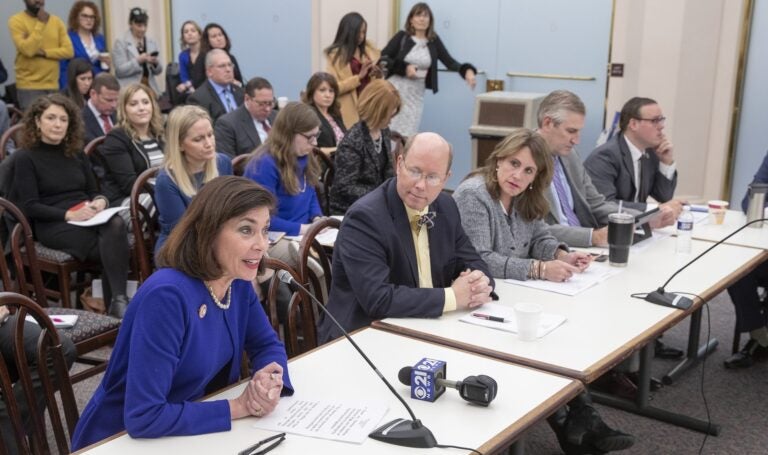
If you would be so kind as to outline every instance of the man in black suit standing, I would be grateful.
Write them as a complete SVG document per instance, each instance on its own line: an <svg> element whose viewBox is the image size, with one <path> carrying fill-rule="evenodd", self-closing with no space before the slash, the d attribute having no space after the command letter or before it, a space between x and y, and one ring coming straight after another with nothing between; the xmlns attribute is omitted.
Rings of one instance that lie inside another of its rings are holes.
<svg viewBox="0 0 768 455"><path fill-rule="evenodd" d="M228 54L222 49L213 49L206 54L205 59L207 80L188 98L187 103L198 105L207 110L214 122L220 117L237 109L237 107L243 104L244 98L243 89L234 83L234 67Z"/></svg>
<svg viewBox="0 0 768 455"><path fill-rule="evenodd" d="M333 279L329 297L328 309L339 321L345 329L350 331L367 325L374 320L390 317L438 317L446 312L469 309L490 301L494 284L487 267L474 248L462 228L457 207L453 199L442 191L450 172L452 153L450 145L436 133L422 133L412 137L401 155L397 157L397 175L354 203L347 212L335 244L333 259ZM319 335L323 342L342 335L328 317L319 325Z"/></svg>
<svg viewBox="0 0 768 455"><path fill-rule="evenodd" d="M94 79L89 92L89 98L82 110L82 114L85 130L85 135L84 139L86 144L96 138L107 134L116 125L116 117L115 113L119 96L120 85L117 79L110 73L103 72L98 74Z"/></svg>
<svg viewBox="0 0 768 455"><path fill-rule="evenodd" d="M266 140L276 115L274 109L274 97L272 85L266 79L259 77L254 77L245 85L244 104L231 112L220 117L215 123L215 137L218 152L225 153L232 157L252 152Z"/></svg>
<svg viewBox="0 0 768 455"><path fill-rule="evenodd" d="M677 181L677 174L672 144L663 132L666 118L657 102L649 98L635 97L625 103L621 111L618 134L593 151L585 161L584 165L598 191L605 196L607 200L624 200L624 206L644 211L648 209L646 201L649 196L673 209L677 216L681 209L681 204L673 199Z"/></svg>

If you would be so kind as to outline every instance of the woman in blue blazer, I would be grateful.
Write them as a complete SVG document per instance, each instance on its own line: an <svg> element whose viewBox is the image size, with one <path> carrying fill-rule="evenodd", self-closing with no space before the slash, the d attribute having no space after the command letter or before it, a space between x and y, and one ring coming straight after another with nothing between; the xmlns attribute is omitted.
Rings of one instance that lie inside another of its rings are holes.
<svg viewBox="0 0 768 455"><path fill-rule="evenodd" d="M199 192L158 256L159 270L144 282L130 304L104 377L81 416L72 439L72 449L77 450L124 430L133 438L192 435L231 430L231 420L249 416L262 417L274 410L282 396L294 394L288 374L285 348L270 325L251 283L255 279L268 244L269 214L275 199L260 186L244 178L228 176L214 179ZM240 375L241 356L244 350L249 355L252 377L239 397L229 400L199 401L206 395L236 382Z"/></svg>
<svg viewBox="0 0 768 455"><path fill-rule="evenodd" d="M70 61L77 58L81 58L91 62L93 77L101 72L109 70L111 59L109 55L105 54L107 50L104 34L99 33L101 19L98 7L94 2L81 0L74 3L70 11L68 22L68 35L73 45L74 53L72 59L64 60L60 61L60 89L64 89L67 85L67 69Z"/></svg>

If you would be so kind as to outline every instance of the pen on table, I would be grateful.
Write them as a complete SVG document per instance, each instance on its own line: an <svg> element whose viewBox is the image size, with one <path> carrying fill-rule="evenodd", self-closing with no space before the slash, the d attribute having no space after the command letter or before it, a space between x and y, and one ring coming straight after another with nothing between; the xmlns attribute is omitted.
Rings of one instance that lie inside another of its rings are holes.
<svg viewBox="0 0 768 455"><path fill-rule="evenodd" d="M690 205L690 210L694 212L699 212L706 213L709 211L708 206L700 205Z"/></svg>
<svg viewBox="0 0 768 455"><path fill-rule="evenodd" d="M500 322L502 323L511 321L506 320L502 317L495 316L479 313L471 313L471 316L481 319L487 320L495 322Z"/></svg>

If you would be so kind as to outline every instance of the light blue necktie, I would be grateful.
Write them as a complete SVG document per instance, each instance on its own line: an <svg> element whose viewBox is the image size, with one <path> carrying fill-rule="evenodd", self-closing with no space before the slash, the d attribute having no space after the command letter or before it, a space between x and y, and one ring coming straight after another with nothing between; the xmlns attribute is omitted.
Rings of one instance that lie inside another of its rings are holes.
<svg viewBox="0 0 768 455"><path fill-rule="evenodd" d="M580 223L569 201L568 194L570 188L565 180L565 175L559 157L554 157L555 171L553 181L557 195L560 201L561 210L565 216L567 221L570 226L580 226Z"/></svg>

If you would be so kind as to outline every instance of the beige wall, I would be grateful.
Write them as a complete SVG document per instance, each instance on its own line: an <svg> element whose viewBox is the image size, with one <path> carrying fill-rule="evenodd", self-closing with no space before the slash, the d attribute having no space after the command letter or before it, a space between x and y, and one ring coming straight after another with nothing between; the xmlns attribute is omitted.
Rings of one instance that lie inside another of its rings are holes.
<svg viewBox="0 0 768 455"><path fill-rule="evenodd" d="M721 198L724 194L724 181L731 128L731 116L736 78L740 31L745 0L678 0L671 2L664 0L616 0L611 57L612 62L625 63L624 78L610 77L607 102L607 121L611 121L614 112L620 110L625 101L633 96L645 96L656 99L660 104L667 119L665 131L674 144L679 177L676 196L694 199Z"/></svg>

